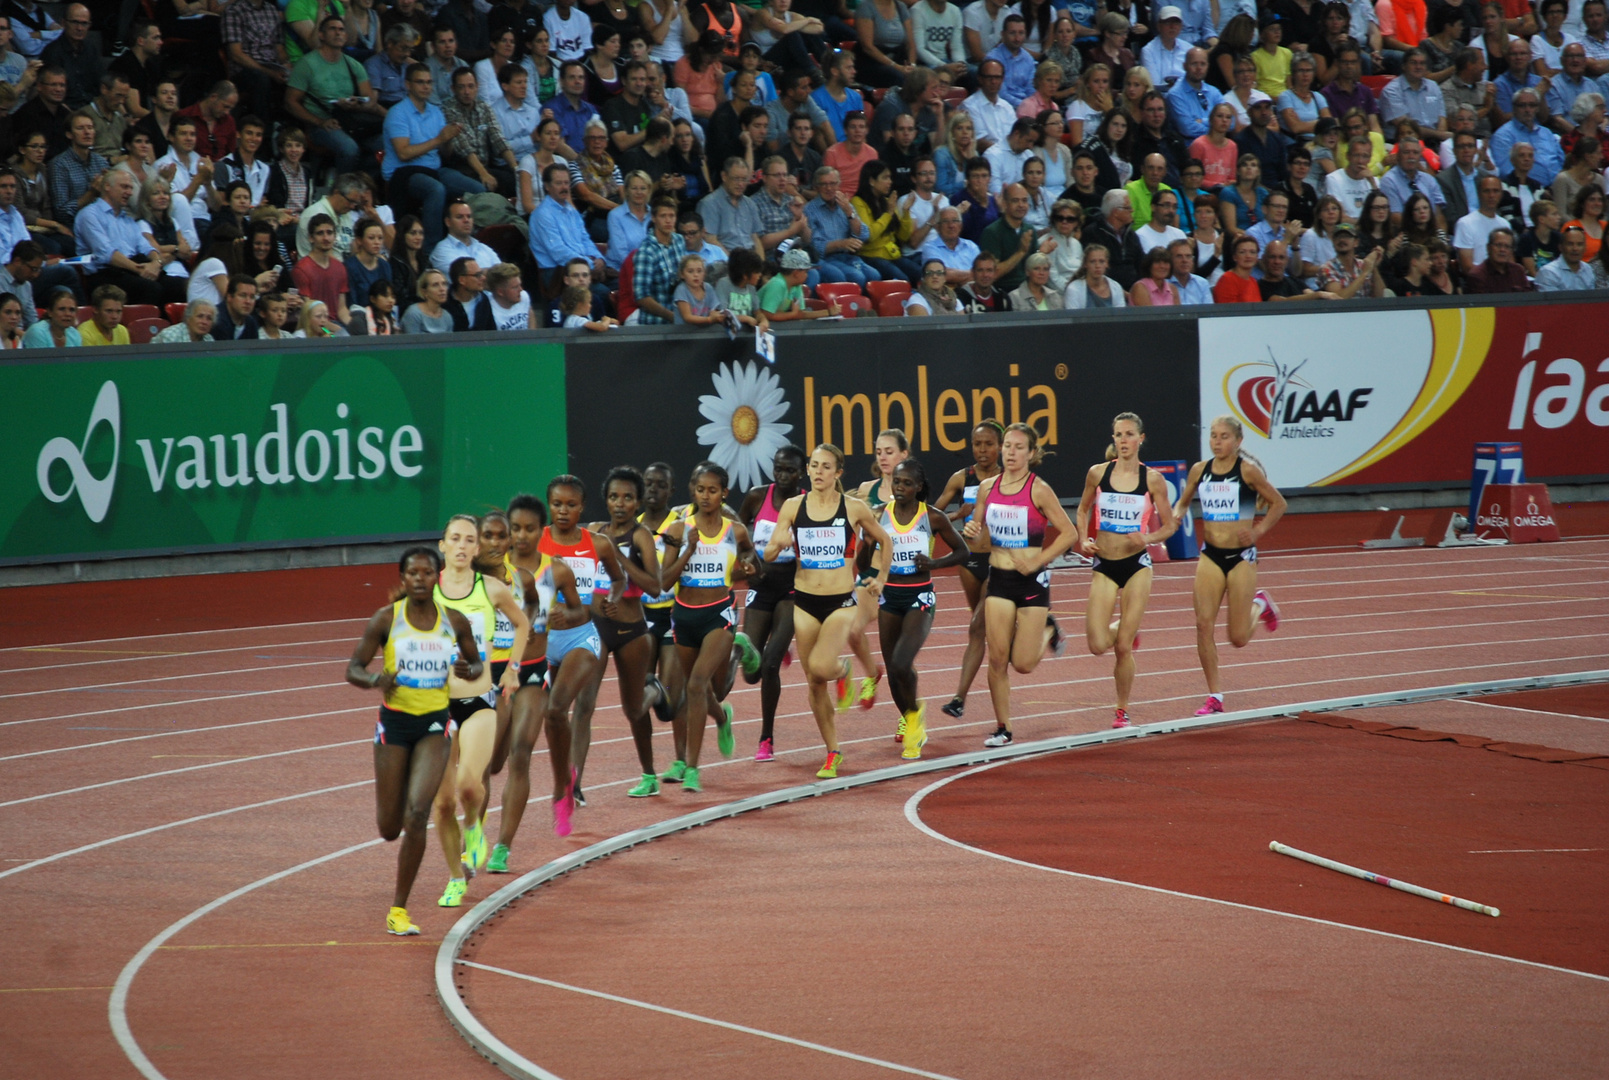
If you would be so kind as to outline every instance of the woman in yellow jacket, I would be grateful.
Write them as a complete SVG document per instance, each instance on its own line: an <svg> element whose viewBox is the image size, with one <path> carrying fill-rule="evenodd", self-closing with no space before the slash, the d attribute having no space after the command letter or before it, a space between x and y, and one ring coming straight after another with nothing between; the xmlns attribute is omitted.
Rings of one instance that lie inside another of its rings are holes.
<svg viewBox="0 0 1609 1080"><path fill-rule="evenodd" d="M857 193L852 201L853 208L867 228L869 234L858 253L859 257L874 268L884 280L904 280L913 284L920 282L921 268L919 260L901 255L901 244L910 238L914 226L909 216L902 213L892 195L893 176L889 165L882 161L873 161L863 167Z"/></svg>

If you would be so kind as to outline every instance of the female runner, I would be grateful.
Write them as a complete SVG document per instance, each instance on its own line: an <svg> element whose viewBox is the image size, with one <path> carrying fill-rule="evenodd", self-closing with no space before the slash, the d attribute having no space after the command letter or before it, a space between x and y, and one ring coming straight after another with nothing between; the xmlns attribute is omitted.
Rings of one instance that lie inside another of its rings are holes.
<svg viewBox="0 0 1609 1080"><path fill-rule="evenodd" d="M528 620L532 618L532 575L514 566L508 555L511 541L509 522L503 511L493 509L481 517L480 542L474 565L477 572L502 582L508 587L516 602L526 613ZM490 776L502 771L508 754L513 695L499 694L496 703L496 736L485 782L489 784ZM500 685L502 676L511 658L514 627L501 610L495 612L494 631L489 655L494 686Z"/></svg>
<svg viewBox="0 0 1609 1080"><path fill-rule="evenodd" d="M380 608L371 618L349 662L346 681L362 689L379 689L383 696L374 737L375 796L379 833L386 842L401 837L394 894L386 924L387 933L403 936L420 934L405 908L424 853L431 806L448 768L454 727L448 713L449 673L464 682L476 682L484 672L479 648L467 619L437 602L434 594L441 566L440 554L431 548L420 546L407 549L398 561L401 586L394 601ZM383 648L382 671L371 673L365 668Z"/></svg>
<svg viewBox="0 0 1609 1080"><path fill-rule="evenodd" d="M579 596L596 610L604 605L618 606L628 582L617 550L608 539L579 525L585 500L581 479L564 473L550 480L547 495L551 524L543 530L537 546L542 553L568 564L575 578ZM571 725L571 786L564 810L586 805L580 786L591 737L591 710L580 707L580 699L597 675L603 659L602 639L595 626L566 626L562 633L550 617L548 657L551 686L547 711ZM563 659L575 649L576 658L564 680L555 677ZM601 605L595 593L600 571L607 574L609 583ZM555 831L559 828L560 803L555 804ZM575 672L584 667L585 677L579 679Z"/></svg>
<svg viewBox="0 0 1609 1080"><path fill-rule="evenodd" d="M565 612L553 625L579 626L588 619L569 566L538 551L538 543L548 518L540 499L522 493L511 498L507 512L512 545L511 560L514 566L531 577L532 584L525 597L532 628L519 668L520 689L513 696L507 765L498 841L486 866L490 873L507 873L510 849L523 817L530 793L530 761L538 734L543 730L547 695L547 650L550 610ZM554 779L554 805L563 800L568 792L570 731L568 722L547 717L548 752ZM562 607L554 609L555 599Z"/></svg>
<svg viewBox="0 0 1609 1080"><path fill-rule="evenodd" d="M909 442L902 430L890 428L880 432L873 445L872 479L864 482L857 489L854 496L865 501L875 516L880 516L883 508L893 501L892 476L894 468L909 456ZM872 660L863 625L870 621L878 603L867 594L862 594L857 601L866 607L862 613L861 630L849 637L849 645L868 673L861 681L858 693L852 692L847 678L840 683L837 706L840 711L847 709L852 701L858 700L863 709L871 709L875 702L877 687L882 677L882 669Z"/></svg>
<svg viewBox="0 0 1609 1080"><path fill-rule="evenodd" d="M673 611L674 636L683 670L687 673L687 689L674 724L685 741L685 758L678 759L684 791L702 791L698 768L707 714L717 721L718 748L723 757L730 757L735 747L731 707L722 703L740 658L753 654L745 665L758 669L760 658L751 645L745 650L735 641L732 584L735 575L753 579L759 574L755 551L746 527L722 514L729 479L725 469L709 460L696 466L691 474L695 509L665 530L667 545L679 550L662 570L662 588L676 582L676 599Z"/></svg>
<svg viewBox="0 0 1609 1080"><path fill-rule="evenodd" d="M919 759L926 740L925 705L919 695L914 660L930 632L936 602L930 570L961 564L970 553L947 515L925 502L931 493L921 462L909 457L894 467L892 481L894 500L883 508L879 521L890 538L890 574L880 597L879 630L881 649L889 675L890 691L901 714L899 729L904 759ZM950 551L937 561L931 557L935 537L942 539ZM870 546L861 546L858 563L863 575L870 565Z"/></svg>
<svg viewBox="0 0 1609 1080"><path fill-rule="evenodd" d="M1010 669L1026 674L1036 669L1047 648L1059 656L1064 646L1056 622L1050 615L1049 565L1076 542L1077 533L1052 488L1032 470L1043 459L1037 431L1028 424L1014 423L1004 429L999 476L980 482L974 513L962 533L972 540L987 534L990 544L988 590L984 602L989 665L988 684L998 727L984 742L989 747L1007 746L1014 740L1010 720ZM1047 548L1044 544L1046 528L1054 526L1058 536Z"/></svg>
<svg viewBox="0 0 1609 1080"><path fill-rule="evenodd" d="M1279 628L1279 610L1268 593L1256 587L1257 542L1273 528L1286 510L1286 501L1269 480L1259 462L1241 451L1244 430L1237 419L1227 415L1212 420L1208 435L1213 458L1193 465L1174 511L1177 517L1189 513L1191 497L1199 492L1203 513L1203 556L1198 562L1194 588L1197 649L1210 694L1195 716L1224 712L1215 639L1215 621L1227 593L1229 610L1228 633L1231 645L1239 649L1250 642L1259 620L1270 634ZM1261 523L1254 521L1259 507L1266 511Z"/></svg>
<svg viewBox="0 0 1609 1080"><path fill-rule="evenodd" d="M1084 535L1083 552L1094 559L1085 621L1089 650L1096 656L1115 648L1116 660L1114 671L1117 699L1114 729L1131 725L1127 710L1135 673L1133 652L1153 579L1148 545L1165 541L1177 528L1164 479L1139 461L1139 450L1144 441L1143 423L1137 413L1123 412L1113 420L1113 446L1116 458L1091 467L1077 513L1079 532ZM1162 525L1158 533L1145 532L1147 496L1155 506ZM1114 605L1121 594L1123 604L1120 619L1110 620ZM1090 512L1096 512L1095 532L1091 532Z"/></svg>
<svg viewBox="0 0 1609 1080"><path fill-rule="evenodd" d="M663 699L651 706L661 722L670 723L673 719L684 690L684 680L672 638L671 615L674 599L674 590L664 590L643 598L644 613L656 651L656 676L664 691ZM656 554L660 567L668 560L663 529L680 516L669 504L673 480L672 468L664 462L656 462L643 469L644 490L643 509L637 518L654 537Z"/></svg>
<svg viewBox="0 0 1609 1080"><path fill-rule="evenodd" d="M486 774L496 742L496 693L489 665L475 681L449 678L449 716L460 728L452 748L452 763L439 788L434 809L439 841L450 872L448 884L438 903L444 907L460 907L467 888L467 877L485 867L489 853L482 826L487 804ZM450 519L439 543L445 562L434 593L440 604L457 611L467 618L485 663L495 632L496 612L501 611L515 627L510 651L523 655L531 623L506 585L473 569L479 546L480 522L473 516L460 514ZM518 672L504 667L497 690L511 695L518 690ZM461 807L463 824L462 831L457 813Z"/></svg>
<svg viewBox="0 0 1609 1080"><path fill-rule="evenodd" d="M845 456L835 445L823 443L814 450L806 464L810 490L785 502L764 553L764 562L774 562L786 547L794 548L799 563L795 578L795 633L801 662L807 675L811 707L827 750L826 762L817 774L818 778L835 778L843 760L835 727L836 704L828 686L830 680L847 681L850 663L839 659L847 639L864 628L862 609L857 606L855 591L857 584L871 597L879 596L888 579L890 560L889 537L865 502L844 495L840 484ZM853 565L856 531L877 549L872 559L877 573L856 580Z"/></svg>
<svg viewBox="0 0 1609 1080"><path fill-rule="evenodd" d="M592 620L600 633L604 654L595 679L576 703L577 726L590 731L590 722L610 654L614 653L621 706L630 726L642 770L642 779L626 793L633 798L659 795L659 780L653 764L652 727L647 715L650 704L663 705L666 693L653 673L656 652L643 611L642 597L659 595L659 563L653 534L636 520L644 497L644 479L634 468L621 465L607 474L602 493L611 520L591 523L587 529L606 538L618 554L629 582L617 603L609 599L612 582L607 571L600 567L594 587Z"/></svg>
<svg viewBox="0 0 1609 1080"><path fill-rule="evenodd" d="M968 638L956 694L942 709L948 715L959 719L964 715L966 699L985 653L985 622L982 601L989 576L990 548L986 531L981 531L977 538L969 542L969 553L959 577L971 615L968 630ZM962 527L973 518L978 489L982 481L996 477L1000 471L999 459L1004 429L998 421L991 419L980 422L971 432L971 445L975 464L952 475L936 505L946 508L959 498L959 506L948 513L953 521L960 522Z"/></svg>
<svg viewBox="0 0 1609 1080"><path fill-rule="evenodd" d="M756 649L761 650L762 662L758 675L745 681L760 681L762 724L755 761L774 760L774 722L781 691L780 670L789 660L793 631L794 603L792 593L797 562L791 549L780 554L776 562L761 566L759 578L752 582L745 603L743 629ZM740 517L750 530L755 546L761 549L770 541L782 503L798 494L807 458L802 449L789 443L775 451L772 468L773 484L751 488L740 508Z"/></svg>

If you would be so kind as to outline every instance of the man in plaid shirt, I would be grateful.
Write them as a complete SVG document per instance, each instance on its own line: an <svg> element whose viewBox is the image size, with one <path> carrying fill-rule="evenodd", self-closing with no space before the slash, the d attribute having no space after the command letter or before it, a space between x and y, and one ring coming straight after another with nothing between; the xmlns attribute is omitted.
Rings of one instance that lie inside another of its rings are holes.
<svg viewBox="0 0 1609 1080"><path fill-rule="evenodd" d="M477 79L472 69L463 66L452 73L452 96L442 108L447 124L458 124L461 130L446 148L446 163L466 175L474 175L487 190L513 197L517 192L517 161L505 138L490 104L479 99Z"/></svg>
<svg viewBox="0 0 1609 1080"><path fill-rule="evenodd" d="M678 204L673 196L661 196L653 202L652 229L634 254L634 271L632 289L639 308L639 324L673 324L672 298L679 282L681 260L688 254L683 238L676 231Z"/></svg>
<svg viewBox="0 0 1609 1080"><path fill-rule="evenodd" d="M283 16L277 4L262 0L238 0L224 11L219 32L229 60L229 72L247 106L246 113L268 118L274 115L288 76L288 55L283 44Z"/></svg>

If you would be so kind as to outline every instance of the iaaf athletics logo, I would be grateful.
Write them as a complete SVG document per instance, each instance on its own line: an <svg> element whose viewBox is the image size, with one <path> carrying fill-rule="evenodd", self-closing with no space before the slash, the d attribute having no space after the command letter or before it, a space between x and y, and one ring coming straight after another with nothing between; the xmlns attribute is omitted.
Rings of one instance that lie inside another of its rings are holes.
<svg viewBox="0 0 1609 1080"><path fill-rule="evenodd" d="M1327 437L1335 431L1321 427L1325 420L1350 422L1358 410L1367 406L1373 387L1350 389L1343 403L1340 389L1331 389L1321 398L1319 388L1297 376L1308 360L1292 365L1279 361L1270 347L1268 363L1257 362L1239 365L1230 369L1224 378L1224 396L1242 423L1269 439L1292 437ZM1303 428L1309 422L1320 427ZM1290 432L1279 431L1286 426L1293 428Z"/></svg>
<svg viewBox="0 0 1609 1080"><path fill-rule="evenodd" d="M423 472L424 439L418 428L406 423L389 432L375 425L353 429L341 423L326 431L314 427L292 432L288 403L270 403L268 424L257 422L255 444L247 432L134 438L153 496L164 491L290 484L379 480L389 472L408 480ZM80 444L60 435L44 443L36 463L36 479L41 493L52 503L62 504L76 493L88 520L99 525L108 515L121 461L121 405L118 384L108 379L98 391ZM86 460L91 442L103 424L111 430L111 461L103 476L95 476ZM346 421L351 411L342 402L334 407L335 420ZM60 466L69 474L63 487Z"/></svg>

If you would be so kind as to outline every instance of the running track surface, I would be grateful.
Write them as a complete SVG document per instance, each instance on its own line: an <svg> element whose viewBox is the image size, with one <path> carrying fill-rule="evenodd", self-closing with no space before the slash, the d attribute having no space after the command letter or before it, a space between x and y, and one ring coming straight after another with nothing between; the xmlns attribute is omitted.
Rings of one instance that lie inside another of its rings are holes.
<svg viewBox="0 0 1609 1080"><path fill-rule="evenodd" d="M137 1076L107 1023L110 986L134 955L170 926L236 890L249 890L188 924L151 955L131 982L126 1018L138 1048L170 1078L327 1073L413 1077L496 1075L451 1030L434 999L430 975L435 946L456 915L433 906L445 873L439 852L429 851L410 908L426 936L402 941L379 933L396 852L374 841L369 735L374 700L340 681L345 655L391 581L386 567L308 572L210 578L19 592L29 645L0 652L0 891L12 916L0 991L0 1076ZM901 811L930 778L812 800L641 848L530 896L481 936L471 960L947 1075L1263 1075L1346 1059L1355 1073L1481 1071L1493 1045L1514 1046L1512 1075L1583 1075L1582 1062L1609 1060L1602 1024L1609 986L1575 975L998 861L920 832ZM1282 632L1222 656L1231 707L1255 707L1355 693L1609 666L1609 540L1530 548L1273 554L1260 569L1287 614ZM683 1075L886 1076L890 1069L466 966L465 997L493 1030L565 1077ZM624 721L606 684L576 835L556 842L544 801L531 808L512 863L519 870L645 822L810 778L821 756L801 690L789 672L779 722L780 761L753 764L758 691L738 687L739 758L707 764L705 795L626 801L637 768ZM1602 753L1608 741L1602 690L1387 710L1393 722ZM1187 715L1201 700L1188 599L1192 563L1160 566L1148 617L1133 711L1140 722ZM1013 681L1016 727L1024 739L1100 729L1110 720L1110 662L1070 652ZM919 663L931 705L949 699L964 636L959 587L942 580L939 620ZM843 723L850 772L896 763L892 708L885 704ZM963 721L930 710L929 757L973 748L994 725L981 678ZM1127 825L1181 874L1200 861L1141 800ZM1279 878L1425 905L1442 918L1481 918L1290 864ZM1056 573L1052 602L1065 627L1081 626L1087 570ZM191 631L126 638L160 617ZM1135 743L1160 756L1192 736ZM1483 757L1459 746L1399 750ZM945 1001L972 1003L964 1015L936 1010ZM1600 770L1522 763L1598 777Z"/></svg>

